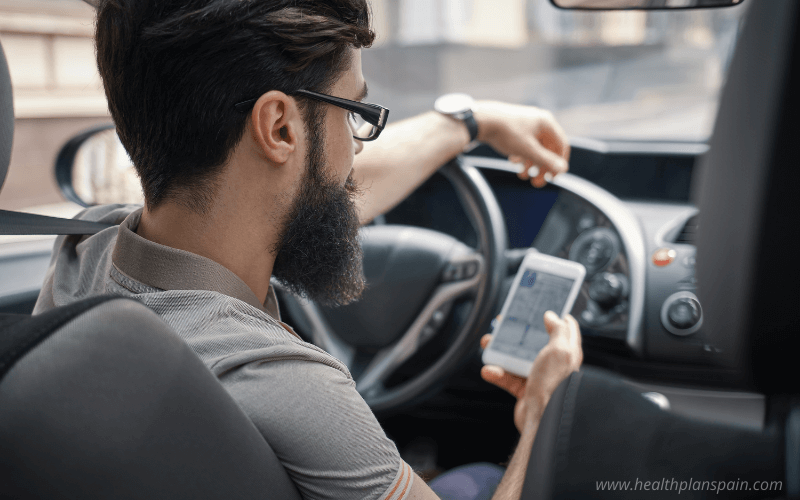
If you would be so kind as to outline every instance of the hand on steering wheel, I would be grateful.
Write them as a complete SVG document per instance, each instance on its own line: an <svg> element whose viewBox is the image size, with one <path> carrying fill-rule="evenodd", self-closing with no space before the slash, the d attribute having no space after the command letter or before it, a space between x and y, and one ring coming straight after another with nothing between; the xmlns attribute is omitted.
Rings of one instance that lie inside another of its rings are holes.
<svg viewBox="0 0 800 500"><path fill-rule="evenodd" d="M540 188L544 186L557 175L567 172L570 153L570 145L566 134L551 112L532 106L525 106L492 101L477 101L474 112L480 126L479 140L487 144L508 158L511 163L520 164L519 179L529 180L533 186Z"/></svg>

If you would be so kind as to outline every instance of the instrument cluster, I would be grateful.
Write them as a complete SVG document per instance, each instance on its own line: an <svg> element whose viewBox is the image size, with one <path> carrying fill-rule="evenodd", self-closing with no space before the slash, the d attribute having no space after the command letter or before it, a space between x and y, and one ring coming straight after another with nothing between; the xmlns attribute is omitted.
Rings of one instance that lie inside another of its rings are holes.
<svg viewBox="0 0 800 500"><path fill-rule="evenodd" d="M630 289L629 266L627 256L616 229L608 218L596 208L575 194L562 190L531 246L540 252L581 263L587 270L586 278L572 311L573 316L578 320L585 335L625 340L628 327L630 304L629 299Z"/></svg>

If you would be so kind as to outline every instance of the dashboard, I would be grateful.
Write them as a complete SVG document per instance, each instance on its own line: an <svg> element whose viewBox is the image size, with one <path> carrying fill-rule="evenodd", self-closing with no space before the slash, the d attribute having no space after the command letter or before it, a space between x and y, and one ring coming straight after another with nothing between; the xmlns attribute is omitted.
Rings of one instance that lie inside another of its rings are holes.
<svg viewBox="0 0 800 500"><path fill-rule="evenodd" d="M462 162L478 167L491 186L504 214L508 235L508 287L524 253L531 249L584 264L588 274L571 314L581 323L587 362L652 382L703 386L734 387L740 382L733 373L717 368L713 359L717 349L704 334L702 307L696 295L693 236L697 229L697 210L690 203L690 187L695 161L706 151L702 144L616 144L573 141L571 173L560 176L544 189L534 189L517 178L515 167L491 151L480 151L463 157ZM437 174L377 223L416 225L447 233L472 246L476 244L475 231L460 206L456 194L444 177ZM498 313L506 294L501 292Z"/></svg>
<svg viewBox="0 0 800 500"><path fill-rule="evenodd" d="M462 160L479 168L494 192L505 216L508 238L506 291L524 254L531 249L580 262L591 271L571 312L581 324L585 363L607 368L625 377L638 387L667 395L675 408L681 407L686 415L719 419L757 427L763 422L763 396L738 391L744 385L736 373L724 370L714 361L717 348L704 332L702 305L696 301L697 282L695 278L693 234L698 231L697 210L690 202L690 187L695 165L707 148L700 144L599 143L572 138L571 173L559 176L547 188L535 189L516 177L514 166L492 151L479 149ZM376 223L413 225L441 231L475 247L477 235L460 205L457 194L444 176L436 174ZM0 244L0 312L28 313L32 308L50 259L52 237ZM499 311L506 294L501 290L495 312ZM673 322L689 327L677 329Z"/></svg>

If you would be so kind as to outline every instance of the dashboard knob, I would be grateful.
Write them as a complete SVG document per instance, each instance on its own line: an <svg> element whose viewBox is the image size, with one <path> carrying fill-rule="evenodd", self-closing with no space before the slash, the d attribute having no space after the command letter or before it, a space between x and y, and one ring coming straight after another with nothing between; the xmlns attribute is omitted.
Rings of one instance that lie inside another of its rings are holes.
<svg viewBox="0 0 800 500"><path fill-rule="evenodd" d="M699 320L701 315L698 301L692 298L686 297L675 299L669 307L667 311L667 316L670 323L675 327L682 330L688 329L696 325Z"/></svg>
<svg viewBox="0 0 800 500"><path fill-rule="evenodd" d="M686 291L682 291L673 294L664 301L661 311L661 320L662 324L667 331L675 335L682 336L687 336L692 334L699 330L703 322L703 314L701 305L697 298L692 292Z"/></svg>
<svg viewBox="0 0 800 500"><path fill-rule="evenodd" d="M589 297L599 305L605 309L609 309L618 304L627 293L627 284L624 276L611 273L602 273L593 279L588 290Z"/></svg>

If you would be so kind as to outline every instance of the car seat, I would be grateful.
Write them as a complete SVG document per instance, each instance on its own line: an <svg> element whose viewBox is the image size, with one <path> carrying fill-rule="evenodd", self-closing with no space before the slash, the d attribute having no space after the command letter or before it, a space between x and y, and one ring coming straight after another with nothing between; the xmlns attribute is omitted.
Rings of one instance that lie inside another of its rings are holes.
<svg viewBox="0 0 800 500"><path fill-rule="evenodd" d="M766 395L765 425L761 431L717 423L704 423L661 410L607 371L585 368L562 383L546 408L532 451L522 498L800 498L800 386L795 339L800 325L800 288L797 284L797 229L800 176L795 148L800 131L800 6L796 0L769 0L750 3L720 104L716 125L707 157L697 166L693 182L701 229L697 237L697 267L698 293L704 309L707 339L714 355L710 360L746 389ZM600 489L599 481L630 481L633 486L638 481L667 481L638 490ZM780 490L752 490L755 481L780 481ZM705 489L704 482L716 481L717 489ZM721 492L718 481L726 482Z"/></svg>
<svg viewBox="0 0 800 500"><path fill-rule="evenodd" d="M299 493L268 443L204 364L174 332L150 310L135 300L111 297L94 297L35 316L0 314L0 497L19 499L115 498L263 498L300 499ZM7 173L13 137L14 121L11 85L5 56L0 45L0 189ZM58 226L63 222L69 231L81 231L67 221L4 211L0 220L0 234L35 234L52 224L51 234L59 234Z"/></svg>

